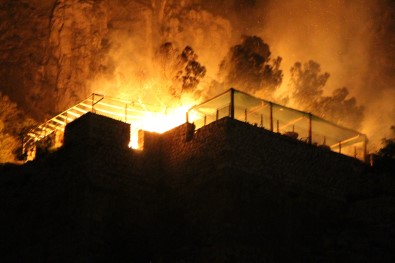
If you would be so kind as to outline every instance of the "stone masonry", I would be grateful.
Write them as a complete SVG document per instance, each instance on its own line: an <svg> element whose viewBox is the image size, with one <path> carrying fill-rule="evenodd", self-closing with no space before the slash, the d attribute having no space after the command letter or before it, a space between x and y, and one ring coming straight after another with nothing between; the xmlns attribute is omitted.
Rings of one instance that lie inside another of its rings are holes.
<svg viewBox="0 0 395 263"><path fill-rule="evenodd" d="M0 229L3 238L0 243L1 257L5 261L48 261L65 262L76 261L93 262L102 261L159 262L271 262L298 261L302 262L367 261L390 262L393 255L395 200L393 196L395 186L393 178L375 175L367 165L355 159L316 147L227 117L196 130L193 124L186 123L163 134L141 131L140 136L141 151L128 149L130 127L126 124L90 112L67 126L64 146L57 151L20 167L6 166L0 168L0 206L3 210L0 220Z"/></svg>

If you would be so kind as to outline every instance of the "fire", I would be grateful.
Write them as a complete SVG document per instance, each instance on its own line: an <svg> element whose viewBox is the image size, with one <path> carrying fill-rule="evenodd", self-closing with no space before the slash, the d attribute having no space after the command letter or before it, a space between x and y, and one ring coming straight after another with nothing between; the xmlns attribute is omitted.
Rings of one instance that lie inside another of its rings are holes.
<svg viewBox="0 0 395 263"><path fill-rule="evenodd" d="M68 123L72 122L88 112L91 112L127 123L131 125L131 133L129 147L138 149L138 139L139 130L162 133L167 131L186 122L187 111L194 105L199 104L199 100L193 98L192 94L182 94L181 98L177 98L168 94L161 93L159 89L149 95L142 97L139 96L137 100L101 95L103 94L93 93L88 97L79 103L29 131L23 146L26 151L35 151L35 143L52 134L55 134L55 141L53 146L60 147L63 143L63 139L64 131ZM34 159L34 152L29 159L30 160Z"/></svg>
<svg viewBox="0 0 395 263"><path fill-rule="evenodd" d="M120 102L117 108L112 108L108 110L118 114L103 113L108 117L115 118L128 123L131 125L131 139L129 143L129 148L138 149L138 136L139 130L162 133L186 122L186 112L194 105L199 104L199 100L195 99L193 95L186 92L179 91L176 95L172 94L169 87L173 85L173 82L159 75L160 69L152 73L136 70L140 72L139 77L132 75L118 73L116 79L108 80L104 80L99 83L95 83L95 90L101 94L105 94L114 98L120 98ZM96 113L103 114L98 105Z"/></svg>
<svg viewBox="0 0 395 263"><path fill-rule="evenodd" d="M289 134L289 126L292 126L292 133L305 142L307 137L310 144L329 146L333 150L338 149L339 153L357 157L357 145L363 152L361 156L365 156L366 148L366 136L356 131L347 129L308 113L292 109L272 102L257 98L243 92L233 89L229 90L203 103L194 98L192 94L183 94L181 98L173 96L161 96L158 91L155 98L161 98L158 105L144 103L140 96L138 100L119 99L95 93L79 103L28 132L29 139L25 141L28 148L36 142L54 133L63 132L69 122L75 120L88 112L92 112L130 124L130 138L129 147L137 149L142 145L139 141L139 130L159 133L163 133L186 122L194 122L198 129L214 121L227 116L237 120L247 122L256 126L260 123L260 127L273 130L273 122L277 122L277 133ZM352 146L350 152L344 152L348 146Z"/></svg>
<svg viewBox="0 0 395 263"><path fill-rule="evenodd" d="M189 100L189 103L181 105L177 107L169 108L165 108L165 110L161 112L146 111L143 118L139 121L133 122L131 124L131 140L128 146L134 149L138 149L138 131L143 130L152 132L163 133L181 124L185 123L186 119L186 114L189 108L196 104Z"/></svg>
<svg viewBox="0 0 395 263"><path fill-rule="evenodd" d="M131 126L131 139L129 143L129 148L138 149L138 132L141 130L152 132L163 133L186 122L186 114L191 107L200 103L201 98L197 98L193 93L195 90L189 93L181 90L177 90L177 94L172 94L169 87L173 85L172 81L155 75L145 76L143 80L138 80L129 75L125 78L121 78L121 74L115 81L115 85L110 81L104 81L96 86L96 90L101 94L107 94L106 98L120 98L120 103L115 107L105 109L111 112L103 112L100 107L106 102L99 102L95 108L97 113L129 123Z"/></svg>
<svg viewBox="0 0 395 263"><path fill-rule="evenodd" d="M149 131L150 132L163 133L186 122L186 114L191 107L199 103L199 100L195 99L191 94L184 93L180 98L176 98L165 93L160 89L156 89L157 92L150 92L152 100L150 100L149 96L139 97L135 105L139 112L135 115L131 105L129 116L124 120L131 124L131 139L129 144L129 148L138 149L138 136L139 130Z"/></svg>

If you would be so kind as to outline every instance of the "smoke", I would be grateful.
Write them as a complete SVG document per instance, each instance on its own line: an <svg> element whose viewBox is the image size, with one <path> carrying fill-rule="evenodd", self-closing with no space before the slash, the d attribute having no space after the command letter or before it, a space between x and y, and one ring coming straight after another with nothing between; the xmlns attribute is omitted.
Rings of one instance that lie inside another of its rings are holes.
<svg viewBox="0 0 395 263"><path fill-rule="evenodd" d="M104 93L133 98L147 94L147 98L158 97L162 98L167 90L160 87L164 81L157 76L155 62L155 52L160 45L166 42L172 42L179 50L190 45L199 56L200 63L207 68L207 74L198 87L205 93L212 81L217 79L218 66L231 47L240 42L240 35L258 35L269 45L273 57L282 56L281 69L284 75L281 88L277 91L277 98L289 96L290 70L294 63L313 60L319 63L323 72L329 72L330 76L323 89L323 96L331 96L335 91L347 86L350 97L355 97L358 104L365 107L365 118L362 124L362 131L369 136L372 150L378 149L381 140L389 132L389 128L395 121L395 94L393 73L395 68L394 60L395 56L394 4L389 1L351 1L341 0L303 1L299 0L279 1L275 0L227 1L166 1L157 0L153 1L134 1L134 8L138 7L139 14L131 19L129 12L123 12L124 17L118 20L119 24L123 21L141 21L128 25L115 25L110 34L111 50L109 54L110 65L105 67L114 69L113 75L99 76L92 86L93 90L101 89Z"/></svg>
<svg viewBox="0 0 395 263"><path fill-rule="evenodd" d="M344 0L336 1L329 0L315 1L302 1L298 0L280 1L273 0L269 1L256 1L256 24L244 26L249 28L249 33L260 35L268 43L274 55L278 55L283 58L282 67L284 74L283 86L278 93L288 96L289 92L287 85L290 77L289 70L296 61L304 62L314 60L320 64L322 71L330 73L330 77L327 82L323 91L326 96L331 95L334 90L344 87L348 88L351 97L355 97L359 105L365 106L365 118L363 122L361 131L367 134L370 140L370 150L376 150L380 145L381 139L389 133L389 128L395 121L395 66L394 62L395 56L395 5L393 1L380 0L374 1L348 1Z"/></svg>
<svg viewBox="0 0 395 263"><path fill-rule="evenodd" d="M154 104L165 104L175 100L168 90L171 83L161 75L157 52L162 43L170 42L178 51L190 46L197 55L197 61L207 69L197 88L202 97L206 97L211 83L218 78L219 65L231 47L239 44L241 35L256 35L269 45L272 57L282 57L280 69L283 73L282 85L277 91L277 98L286 97L291 93L289 89L290 69L297 62L317 61L322 71L331 74L323 89L323 96L331 96L335 90L346 86L350 97L355 97L358 105L365 106L365 116L361 131L367 134L370 139L373 150L378 148L382 138L387 136L395 120L395 38L395 4L388 0L337 0L306 1L300 0L281 1L277 0L126 0L78 1L44 0L15 5L12 11L9 6L16 1L6 0L0 6L0 29L8 33L0 37L7 45L0 49L0 69L0 79L7 80L7 89L1 87L15 102L28 104L29 99L18 99L19 94L30 93L29 97L39 98L23 108L55 111L48 105L40 105L40 98L52 94L66 97L67 103L56 97L60 105L69 105L93 92ZM29 58L30 54L46 54L40 60L24 59L25 63L13 62L17 58ZM27 17L22 24L16 17ZM7 48L17 45L21 48ZM36 22L25 22L30 19ZM12 29L10 23L16 25Z"/></svg>
<svg viewBox="0 0 395 263"><path fill-rule="evenodd" d="M204 9L195 1L156 1L124 1L122 12L118 3L111 2L112 13L108 19L109 30L108 39L109 50L108 55L103 63L102 70L91 82L90 86L92 91L136 101L152 104L172 104L176 102L175 98L180 99L175 94L174 85L175 75L163 74L164 67L163 58L160 53L161 46L166 43L170 43L175 53L171 59L177 59L177 52L179 53L187 47L191 47L194 53L194 59L187 64L181 71L192 76L179 76L184 82L188 81L192 83L198 78L202 78L197 89L201 95L214 77L220 61L227 51L231 36L231 26L229 21ZM136 10L139 12L127 12L126 10ZM201 72L196 71L202 64ZM175 65L182 65L179 60ZM174 64L171 69L174 71Z"/></svg>

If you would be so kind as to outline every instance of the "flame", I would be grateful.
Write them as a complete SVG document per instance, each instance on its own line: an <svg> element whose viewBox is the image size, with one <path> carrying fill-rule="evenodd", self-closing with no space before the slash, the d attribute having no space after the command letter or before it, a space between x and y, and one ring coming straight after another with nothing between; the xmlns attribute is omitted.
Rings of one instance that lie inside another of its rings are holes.
<svg viewBox="0 0 395 263"><path fill-rule="evenodd" d="M147 111L144 117L140 122L136 122L132 123L131 134L131 140L128 146L134 149L138 149L138 130L150 131L151 132L163 133L186 122L186 114L188 110L193 104L190 105L183 105L179 107L175 108L169 108L164 112L153 112Z"/></svg>
<svg viewBox="0 0 395 263"><path fill-rule="evenodd" d="M186 113L191 107L199 103L201 98L197 98L193 93L195 90L190 93L186 92L182 93L180 97L176 97L169 91L169 87L174 83L160 75L158 70L150 73L143 72L138 76L118 73L116 79L101 79L93 84L95 87L95 92L131 102L130 107L137 105L139 112L138 118L132 115L132 110L125 118L125 114L122 109L117 112L121 121L124 116L125 121L131 124L131 139L129 143L129 148L138 149L138 132L141 130L152 132L163 133L186 122Z"/></svg>
<svg viewBox="0 0 395 263"><path fill-rule="evenodd" d="M142 106L147 109L144 113L142 120L131 122L131 138L129 146L134 149L138 149L138 131L141 130L159 133L163 133L182 124L186 122L186 115L189 109L198 103L190 97L183 97L179 102L174 105L167 107L166 105L162 110L156 111L150 111L147 106L146 108L144 103L140 101Z"/></svg>

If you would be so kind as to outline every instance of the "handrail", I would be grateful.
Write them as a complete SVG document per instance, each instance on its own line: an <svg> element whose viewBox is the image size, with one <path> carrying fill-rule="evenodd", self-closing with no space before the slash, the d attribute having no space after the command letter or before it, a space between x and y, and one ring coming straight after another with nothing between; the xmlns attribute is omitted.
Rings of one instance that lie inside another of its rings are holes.
<svg viewBox="0 0 395 263"><path fill-rule="evenodd" d="M88 112L96 112L99 114L119 118L123 118L125 122L135 121L143 118L142 113L146 112L147 110L153 108L160 111L164 110L162 106L147 104L143 104L137 101L129 101L122 99L95 93L92 94L73 106L65 110L48 120L29 130L24 136L28 138L23 143L23 153L25 154L28 148L34 147L35 142L39 141L50 135L56 131L63 131L68 123Z"/></svg>
<svg viewBox="0 0 395 263"><path fill-rule="evenodd" d="M293 132L296 124L298 127L298 132L302 131L302 134L306 136L308 144L318 144L317 141L324 137L324 144L329 137L329 143L328 147L333 150L341 146L345 147L354 146L354 152L356 151L357 143L363 142L362 151L366 151L367 140L366 135L355 130L348 128L342 126L319 117L310 113L291 108L252 96L244 92L234 89L230 89L217 96L192 107L188 111L188 116L193 116L196 118L188 118L204 126L211 122L206 121L210 114L214 115L219 105L215 105L214 100L222 97L225 101L230 102L230 111L235 112L236 108L238 109L237 116L233 116L235 119L250 123L257 123L257 116L250 115L260 111L267 106L270 106L266 113L260 114L260 120L262 128L264 114L269 121L270 127L270 131L274 131L273 124L277 122L277 131L287 129L285 128L292 126ZM243 102L237 102L240 100L232 97L228 98L228 94L233 92L235 96L241 96ZM278 110L287 112L288 116L280 114ZM281 128L278 121L283 121ZM362 153L362 160L366 154ZM247 102L250 97L250 103ZM236 101L232 104L233 99ZM243 113L240 109L244 109ZM298 123L302 121L304 123Z"/></svg>

